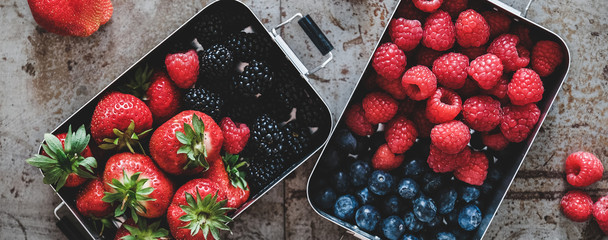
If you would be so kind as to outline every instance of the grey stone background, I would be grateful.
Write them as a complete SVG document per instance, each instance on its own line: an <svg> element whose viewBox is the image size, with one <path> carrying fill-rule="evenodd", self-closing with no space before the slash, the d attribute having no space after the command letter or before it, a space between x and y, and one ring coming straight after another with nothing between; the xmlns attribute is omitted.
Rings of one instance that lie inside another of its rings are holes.
<svg viewBox="0 0 608 240"><path fill-rule="evenodd" d="M54 224L52 209L60 201L50 188L43 184L37 170L25 164L24 160L36 151L43 134L54 128L165 37L209 2L198 0L114 0L115 11L111 21L89 38L64 37L48 33L35 25L26 1L2 0L0 7L0 239L64 239ZM591 151L608 164L608 107L607 103L608 68L606 55L608 51L608 8L605 0L533 0L527 17L564 37L570 47L572 62L569 76L531 150L487 234L487 239L601 239L601 233L595 222L575 223L566 219L559 211L559 199L569 187L564 180L563 163L569 153L580 150ZM396 0L373 1L357 0L330 1L264 0L246 2L269 29L297 12L310 13L336 47L336 59L330 66L312 77L314 85L328 102L334 115L341 113L392 11L398 5ZM340 239L344 234L343 230L316 215L307 203L305 190L306 182L313 165L312 159L297 170L238 218L233 225L234 234L226 237L236 239ZM305 62L312 65L320 61L320 55L296 27L287 27L282 34ZM595 199L608 193L608 181L604 180L586 188ZM522 10L527 2L522 0L509 0L505 3Z"/></svg>

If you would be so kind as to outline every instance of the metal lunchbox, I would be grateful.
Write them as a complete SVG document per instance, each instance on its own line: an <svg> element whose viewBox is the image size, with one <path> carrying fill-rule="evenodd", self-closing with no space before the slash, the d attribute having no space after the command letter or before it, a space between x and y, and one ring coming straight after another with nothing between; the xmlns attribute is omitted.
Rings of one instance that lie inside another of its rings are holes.
<svg viewBox="0 0 608 240"><path fill-rule="evenodd" d="M501 161L500 170L503 176L494 187L494 194L487 199L486 208L481 208L482 216L481 223L478 228L470 233L470 239L481 239L484 235L506 194L542 125L560 89L566 78L570 65L570 53L565 42L561 37L549 30L525 18L521 12L497 0L488 0L486 1L474 1L475 6L483 10L497 11L504 13L513 20L513 24L521 24L530 29L530 38L537 39L550 40L560 44L564 52L563 61L553 74L543 78L543 82L545 91L542 100L536 104L541 111L539 120L527 139L520 143L512 143L504 150L499 152L499 158L509 161ZM314 211L331 222L340 226L356 237L362 239L383 239L382 234L365 232L355 224L337 218L332 213L322 209L314 200L320 190L319 186L324 186L328 184L327 179L328 173L324 161L333 161L335 157L332 153L332 142L335 137L335 129L333 129L329 142L324 148L310 176L307 187L307 197ZM370 57L366 69L359 80L356 88L350 97L349 102L338 119L336 130L345 127L343 116L345 109L355 102L357 96L361 96L367 91L362 83L368 74L375 72L371 65L372 57ZM384 32L375 49L389 38L388 31L389 24L387 23ZM396 8L387 22L396 14ZM408 16L399 16L406 18ZM529 2L525 12L529 6Z"/></svg>
<svg viewBox="0 0 608 240"><path fill-rule="evenodd" d="M260 20L247 5L237 0L219 0L209 4L192 17L134 64L59 126L53 130L52 135L67 131L68 125L79 126L83 124L88 127L95 107L102 95L119 85L125 82L127 77L134 73L138 66L160 59L164 59L164 48L171 41L185 37L183 32L188 30L190 26L197 23L201 17L211 13L224 11L237 16L250 22L251 27L266 37L272 46L273 57L289 68L301 78L296 81L304 81L302 90L309 93L308 97L322 104L322 122L318 124L310 147L306 150L303 158L292 161L293 163L269 184L251 196L247 202L230 214L231 217L236 217L283 179L301 165L324 145L328 138L334 122L326 104L309 82L308 75L324 67L331 61L333 47L311 18L298 13L287 21L268 31L263 25ZM69 239L113 239L116 229L106 229L102 235L93 227L93 221L83 216L76 210L75 199L78 189L62 188L59 192L51 185L62 201L55 209L55 215L58 220L57 225ZM319 50L326 58L321 65L309 71L278 33L280 27L295 19ZM118 222L114 220L114 226L118 226ZM42 145L38 152L43 152ZM66 207L68 211L61 210Z"/></svg>

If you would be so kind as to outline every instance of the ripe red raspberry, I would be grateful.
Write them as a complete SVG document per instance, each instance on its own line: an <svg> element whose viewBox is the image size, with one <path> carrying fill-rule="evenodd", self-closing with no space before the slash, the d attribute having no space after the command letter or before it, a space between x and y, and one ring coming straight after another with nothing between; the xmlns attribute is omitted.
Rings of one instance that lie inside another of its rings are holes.
<svg viewBox="0 0 608 240"><path fill-rule="evenodd" d="M528 49L531 49L533 45L533 42L530 36L530 29L523 25L517 24L512 28L511 33L519 37L519 44L524 47Z"/></svg>
<svg viewBox="0 0 608 240"><path fill-rule="evenodd" d="M404 18L399 18L397 19L392 19L389 25L389 34L393 43L397 45L401 50L406 51L410 51L414 49L419 43L422 38L423 30L421 24L418 20L407 20Z"/></svg>
<svg viewBox="0 0 608 240"><path fill-rule="evenodd" d="M604 196L595 202L592 212L594 217L600 228L606 236L607 234L608 236L608 196Z"/></svg>
<svg viewBox="0 0 608 240"><path fill-rule="evenodd" d="M468 0L449 0L447 1L446 1L442 4L441 9L447 12L453 17L457 17L459 13L463 11L467 8Z"/></svg>
<svg viewBox="0 0 608 240"><path fill-rule="evenodd" d="M571 190L564 195L560 201L561 209L565 216L569 219L576 222L583 222L587 221L591 217L593 208L593 202L590 196L586 192L579 190Z"/></svg>
<svg viewBox="0 0 608 240"><path fill-rule="evenodd" d="M485 180L487 175L487 171L489 164L488 160L486 156L483 152L472 151L469 158L467 162L462 163L454 172L455 178L466 183L479 186L482 185Z"/></svg>
<svg viewBox="0 0 608 240"><path fill-rule="evenodd" d="M385 132L385 139L389 148L393 153L397 154L401 154L405 152L413 145L416 140L418 134L415 126L413 122L408 119L404 116L397 116L390 121Z"/></svg>
<svg viewBox="0 0 608 240"><path fill-rule="evenodd" d="M478 47L483 45L488 42L489 38L490 32L489 26L481 14L472 9L468 9L459 15L455 25L456 35L456 39L459 45L463 47Z"/></svg>
<svg viewBox="0 0 608 240"><path fill-rule="evenodd" d="M502 111L500 102L496 100L489 96L475 96L466 100L463 106L463 121L471 128L477 131L485 132L489 131L493 129L501 123L502 117Z"/></svg>
<svg viewBox="0 0 608 240"><path fill-rule="evenodd" d="M563 53L560 45L552 41L545 40L545 41L538 41L532 50L532 61L531 66L540 76L544 77L549 75L554 72L555 68L560 65L563 59Z"/></svg>
<svg viewBox="0 0 608 240"><path fill-rule="evenodd" d="M366 119L364 110L360 104L354 104L349 107L344 113L345 123L348 128L355 134L360 136L364 136L373 134L375 130L372 124Z"/></svg>
<svg viewBox="0 0 608 240"><path fill-rule="evenodd" d="M597 157L591 153L587 152L576 152L569 155L565 163L565 168L567 176L567 182L573 186L578 187L585 187L590 185L600 180L603 174L604 168L601 161Z"/></svg>
<svg viewBox="0 0 608 240"><path fill-rule="evenodd" d="M514 105L510 105L503 107L503 117L502 121L500 125L500 129L504 136L511 142L519 143L525 140L528 136L538 121L540 116L540 110L535 104L531 103L526 105L520 106Z"/></svg>
<svg viewBox="0 0 608 240"><path fill-rule="evenodd" d="M538 74L532 70L527 68L523 68L518 70L517 70L508 86L508 93L509 98L514 105L524 105L529 103L533 103L537 102L541 100L543 96L544 90L543 84Z"/></svg>
<svg viewBox="0 0 608 240"><path fill-rule="evenodd" d="M432 67L434 61L442 55L442 52L436 51L432 49L424 47L420 47L415 56L416 58L416 63L419 65L427 66L428 68Z"/></svg>
<svg viewBox="0 0 608 240"><path fill-rule="evenodd" d="M463 164L467 162L470 157L471 151L469 147L465 147L462 151L456 154L449 154L442 151L431 143L429 155L427 159L427 162L430 168L435 172L440 173L451 172L455 170Z"/></svg>
<svg viewBox="0 0 608 240"><path fill-rule="evenodd" d="M475 59L478 57L487 53L487 45L481 45L483 46L476 47L472 47L466 48L460 47L458 48L458 52L465 55L470 59Z"/></svg>
<svg viewBox="0 0 608 240"><path fill-rule="evenodd" d="M490 27L490 37L493 38L501 34L506 33L510 30L511 20L508 16L501 12L491 11L486 11L481 13L482 17L483 16Z"/></svg>
<svg viewBox="0 0 608 240"><path fill-rule="evenodd" d="M416 108L416 109L413 114L412 121L415 123L418 134L419 137L424 138L429 138L432 130L434 128L435 124L431 123L426 117L426 113L425 108L422 104Z"/></svg>
<svg viewBox="0 0 608 240"><path fill-rule="evenodd" d="M222 131L224 139L223 145L223 149L228 153L233 154L237 154L241 152L244 148L248 141L250 134L250 130L245 123L236 123L232 121L229 117L224 117L220 122L220 127Z"/></svg>
<svg viewBox="0 0 608 240"><path fill-rule="evenodd" d="M461 151L466 147L470 140L471 136L469 127L460 121L455 120L449 122L440 124L435 126L431 131L430 135L432 144L442 151L449 154L455 154Z"/></svg>
<svg viewBox="0 0 608 240"><path fill-rule="evenodd" d="M477 58L473 60L467 70L469 75L475 80L482 89L490 89L495 86L503 71L503 66L499 58L495 54L488 53Z"/></svg>
<svg viewBox="0 0 608 240"><path fill-rule="evenodd" d="M165 63L167 71L169 76L176 86L182 89L186 89L191 87L197 81L199 72L199 61L198 56L195 50L191 50L184 53L180 53L168 54L165 59Z"/></svg>
<svg viewBox="0 0 608 240"><path fill-rule="evenodd" d="M445 88L439 87L433 95L427 100L426 113L427 119L433 123L439 124L440 123L444 123L452 120L461 112L462 108L462 101L459 95L455 92L451 90Z"/></svg>
<svg viewBox="0 0 608 240"><path fill-rule="evenodd" d="M385 123L392 119L396 113L398 109L398 105L397 101L387 94L382 92L372 92L365 96L362 102L362 106L365 112L365 116L368 121L373 124Z"/></svg>
<svg viewBox="0 0 608 240"><path fill-rule="evenodd" d="M487 50L488 52L493 54L500 58L502 63L504 67L504 72L510 72L515 71L528 65L530 60L530 55L529 51L522 47L518 47L519 39L517 36L510 34L503 34L496 38L490 45Z"/></svg>
<svg viewBox="0 0 608 240"><path fill-rule="evenodd" d="M399 78L405 69L407 64L405 55L403 51L398 48L398 46L392 43L385 43L378 47L378 48L374 54L372 62L372 65L378 74L390 79L394 79Z"/></svg>
<svg viewBox="0 0 608 240"><path fill-rule="evenodd" d="M373 168L378 170L389 171L394 169L400 166L404 159L404 155L397 155L392 152L391 151L387 144L382 144L376 151L372 159L372 164Z"/></svg>
<svg viewBox="0 0 608 240"><path fill-rule="evenodd" d="M499 78L499 79L497 84L492 88L488 90L481 91L485 94L494 96L502 102L504 101L502 100L508 100L507 97L509 79L504 75Z"/></svg>
<svg viewBox="0 0 608 240"><path fill-rule="evenodd" d="M428 14L416 8L412 1L401 1L401 2L397 9L396 16L394 17L400 17L408 19L417 20L421 23L425 23L424 22Z"/></svg>
<svg viewBox="0 0 608 240"><path fill-rule="evenodd" d="M418 65L413 67L406 71L401 80L402 85L405 89L406 93L410 98L414 100L419 101L426 99L432 95L435 91L437 87L437 80L435 76L431 70L427 67Z"/></svg>
<svg viewBox="0 0 608 240"><path fill-rule="evenodd" d="M444 51L450 49L454 45L455 39L455 28L450 16L447 12L440 10L431 14L427 19L424 25L424 32L422 41L423 45L434 50L439 51Z"/></svg>
<svg viewBox="0 0 608 240"><path fill-rule="evenodd" d="M388 79L379 75L376 75L376 83L380 88L388 93L394 98L398 100L401 100L407 98L407 95L404 88L403 87L399 78L395 79Z"/></svg>
<svg viewBox="0 0 608 240"><path fill-rule="evenodd" d="M457 89L457 93L461 96L462 99L466 99L470 97L478 95L481 89L479 87L476 81L472 80L470 79L472 78L467 78L463 87L459 89Z"/></svg>
<svg viewBox="0 0 608 240"><path fill-rule="evenodd" d="M415 109L416 105L416 101L412 100L408 98L402 99L404 100L399 101L399 108L397 114L407 116L413 113Z"/></svg>
<svg viewBox="0 0 608 240"><path fill-rule="evenodd" d="M433 62L432 71L436 75L438 83L442 85L447 88L454 89L458 89L463 87L468 76L466 69L469 65L469 58L463 54L451 52L443 55L438 58Z"/></svg>
<svg viewBox="0 0 608 240"><path fill-rule="evenodd" d="M499 133L489 134L484 133L481 137L482 141L482 143L485 145L490 149L494 150L495 151L499 151L503 150L507 147L510 142L504 136L501 132L497 132Z"/></svg>
<svg viewBox="0 0 608 240"><path fill-rule="evenodd" d="M416 7L422 11L426 12L431 13L437 10L442 5L443 1L444 0L412 0L412 1Z"/></svg>

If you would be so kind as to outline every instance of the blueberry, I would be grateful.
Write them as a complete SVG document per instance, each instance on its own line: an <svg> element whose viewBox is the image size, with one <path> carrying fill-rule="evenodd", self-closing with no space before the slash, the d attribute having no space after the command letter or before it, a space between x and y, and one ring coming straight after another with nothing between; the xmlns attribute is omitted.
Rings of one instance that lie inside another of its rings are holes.
<svg viewBox="0 0 608 240"><path fill-rule="evenodd" d="M327 187L323 190L317 195L315 197L315 201L319 206L322 209L327 210L331 208L334 204L336 200L337 196L335 192L332 188Z"/></svg>
<svg viewBox="0 0 608 240"><path fill-rule="evenodd" d="M480 189L481 195L487 196L491 195L492 192L494 187L493 184L487 181L486 181L479 187Z"/></svg>
<svg viewBox="0 0 608 240"><path fill-rule="evenodd" d="M392 195L387 198L385 198L382 202L382 209L384 214L387 215L396 215L400 213L403 209L404 204L403 203L400 197L399 197L395 195Z"/></svg>
<svg viewBox="0 0 608 240"><path fill-rule="evenodd" d="M456 236L453 233L449 232L440 232L436 234L435 239L438 240L456 240Z"/></svg>
<svg viewBox="0 0 608 240"><path fill-rule="evenodd" d="M347 155L347 154L342 153L338 150L335 148L328 148L328 149L321 159L320 162L320 168L319 166L320 171L327 173L332 171L338 167L342 161Z"/></svg>
<svg viewBox="0 0 608 240"><path fill-rule="evenodd" d="M426 222L426 227L430 229L438 227L442 224L442 217L441 217L438 215L436 215L432 220L427 223Z"/></svg>
<svg viewBox="0 0 608 240"><path fill-rule="evenodd" d="M376 197L377 196L372 193L371 193L367 187L364 188L356 192L356 196L358 200L361 204L369 204L375 201Z"/></svg>
<svg viewBox="0 0 608 240"><path fill-rule="evenodd" d="M423 223L418 220L413 212L407 212L404 217L404 223L407 230L414 233L418 232L422 230L424 226Z"/></svg>
<svg viewBox="0 0 608 240"><path fill-rule="evenodd" d="M355 219L357 226L358 226L362 229L369 232L374 231L377 225L381 218L380 214L373 206L369 205L364 205L356 211Z"/></svg>
<svg viewBox="0 0 608 240"><path fill-rule="evenodd" d="M455 206L455 205L457 198L457 194L456 190L452 188L447 188L449 189L444 189L440 190L439 195L437 199L438 205L438 213L441 214L446 214L452 212Z"/></svg>
<svg viewBox="0 0 608 240"><path fill-rule="evenodd" d="M356 151L357 145L357 141L351 132L347 129L339 129L334 135L333 142L337 147L339 150L345 153L355 153Z"/></svg>
<svg viewBox="0 0 608 240"><path fill-rule="evenodd" d="M356 136L357 143L356 152L358 154L362 154L366 153L370 151L371 140L369 137L365 136Z"/></svg>
<svg viewBox="0 0 608 240"><path fill-rule="evenodd" d="M428 172L424 174L422 181L422 187L424 192L428 194L430 194L434 193L442 186L443 182L442 175L434 172Z"/></svg>
<svg viewBox="0 0 608 240"><path fill-rule="evenodd" d="M414 159L409 162L405 164L404 165L404 176L412 178L416 178L420 176L426 172L427 171L426 166L426 160Z"/></svg>
<svg viewBox="0 0 608 240"><path fill-rule="evenodd" d="M494 166L491 165L488 169L487 178L486 177L486 182L495 183L499 181L501 179L502 175L501 171L498 168L498 167L493 164Z"/></svg>
<svg viewBox="0 0 608 240"><path fill-rule="evenodd" d="M343 194L347 193L350 189L351 183L350 177L343 171L338 171L333 174L331 179L330 182L331 186L335 189L338 194Z"/></svg>
<svg viewBox="0 0 608 240"><path fill-rule="evenodd" d="M480 189L477 187L469 185L465 185L461 187L460 188L460 199L464 201L465 203L469 203L478 199L480 195Z"/></svg>
<svg viewBox="0 0 608 240"><path fill-rule="evenodd" d="M392 190L394 183L393 176L390 174L381 170L377 170L373 172L372 173L368 182L368 187L371 192L377 195L383 196L390 192Z"/></svg>
<svg viewBox="0 0 608 240"><path fill-rule="evenodd" d="M459 215L458 216L458 222L461 228L467 231L471 231L475 229L480 225L482 218L480 209L476 206L471 204L464 206L460 211Z"/></svg>
<svg viewBox="0 0 608 240"><path fill-rule="evenodd" d="M368 163L365 162L360 160L357 160L350 165L349 174L351 177L351 181L353 186L356 187L361 187L366 185L371 171L371 168Z"/></svg>
<svg viewBox="0 0 608 240"><path fill-rule="evenodd" d="M355 212L355 211L359 206L359 205L354 196L350 195L346 195L339 197L334 205L334 212L335 216L343 220L352 220L354 216Z"/></svg>
<svg viewBox="0 0 608 240"><path fill-rule="evenodd" d="M448 226L452 226L456 228L457 228L458 223L458 219L459 211L455 209L446 215L444 219L445 219Z"/></svg>
<svg viewBox="0 0 608 240"><path fill-rule="evenodd" d="M412 199L416 197L418 195L419 191L419 186L413 179L407 178L403 178L399 183L397 189L399 195L405 199Z"/></svg>
<svg viewBox="0 0 608 240"><path fill-rule="evenodd" d="M407 233L403 235L401 239L402 240L420 240L419 238L413 235L409 234L407 234Z"/></svg>
<svg viewBox="0 0 608 240"><path fill-rule="evenodd" d="M422 195L413 201L413 211L416 217L422 222L429 222L435 218L437 211L436 205L432 199L423 195Z"/></svg>
<svg viewBox="0 0 608 240"><path fill-rule="evenodd" d="M390 216L383 220L382 225L382 231L385 237L392 240L397 240L404 233L405 229L404 222L399 217L392 215L394 216Z"/></svg>

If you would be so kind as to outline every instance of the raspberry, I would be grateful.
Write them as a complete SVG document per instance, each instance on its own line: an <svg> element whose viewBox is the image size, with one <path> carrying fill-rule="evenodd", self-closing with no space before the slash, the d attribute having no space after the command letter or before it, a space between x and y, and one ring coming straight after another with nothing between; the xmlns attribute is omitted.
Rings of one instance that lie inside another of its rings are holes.
<svg viewBox="0 0 608 240"><path fill-rule="evenodd" d="M237 154L241 152L244 148L248 141L250 134L250 130L246 124L233 122L229 117L224 117L220 123L220 127L222 131L224 139L223 145L223 149L228 153L233 154Z"/></svg>
<svg viewBox="0 0 608 240"><path fill-rule="evenodd" d="M585 187L590 185L598 181L602 178L604 168L601 161L597 157L591 153L587 152L576 152L569 155L565 163L565 168L567 176L567 182L573 186L578 187Z"/></svg>
<svg viewBox="0 0 608 240"><path fill-rule="evenodd" d="M435 76L432 71L428 68L424 66L415 66L406 71L402 78L401 83L405 89L406 93L410 98L414 100L419 101L423 100L431 96L435 91L437 87L437 80Z"/></svg>
<svg viewBox="0 0 608 240"><path fill-rule="evenodd" d="M387 129L385 133L385 138L387 142L388 146L392 152L397 154L401 154L407 151L414 143L416 139L418 134L415 126L413 122L408 119L404 116L397 116L388 123Z"/></svg>
<svg viewBox="0 0 608 240"><path fill-rule="evenodd" d="M416 101L414 101L408 98L402 99L404 100L399 101L399 106L397 114L404 115L406 116L409 115L414 112L416 105Z"/></svg>
<svg viewBox="0 0 608 240"><path fill-rule="evenodd" d="M476 96L470 98L466 100L463 106L463 121L471 128L477 131L487 132L493 129L501 123L502 117L502 111L500 102L488 96Z"/></svg>
<svg viewBox="0 0 608 240"><path fill-rule="evenodd" d="M440 124L435 126L431 131L430 135L432 144L442 151L449 154L455 154L461 151L466 147L470 140L471 136L469 127L460 121L455 120L449 122Z"/></svg>
<svg viewBox="0 0 608 240"><path fill-rule="evenodd" d="M474 10L470 9L460 13L457 20L455 25L456 35L456 39L459 45L463 47L478 47L483 45L488 42L490 33L489 25L485 20L482 15Z"/></svg>
<svg viewBox="0 0 608 240"><path fill-rule="evenodd" d="M600 228L604 233L604 234L608 235L608 196L605 196L597 200L593 206L592 212L594 217Z"/></svg>
<svg viewBox="0 0 608 240"><path fill-rule="evenodd" d="M482 139L482 143L488 147L488 148L493 150L496 151L500 151L504 149L508 146L509 142L500 131L499 133L491 134L482 134L481 139Z"/></svg>
<svg viewBox="0 0 608 240"><path fill-rule="evenodd" d="M503 34L496 38L490 45L487 50L488 52L493 54L500 58L502 63L504 67L504 72L510 72L515 71L528 65L530 60L530 55L529 51L522 47L518 47L519 39L517 36L510 34Z"/></svg>
<svg viewBox="0 0 608 240"><path fill-rule="evenodd" d="M455 39L455 28L450 16L447 12L439 10L440 11L435 12L428 17L424 26L424 32L422 41L423 45L434 50L439 51L444 51L450 49L454 45Z"/></svg>
<svg viewBox="0 0 608 240"><path fill-rule="evenodd" d="M426 115L430 122L437 124L447 122L452 120L459 114L462 109L462 101L459 95L453 91L445 88L439 87L433 95L427 100L426 111Z"/></svg>
<svg viewBox="0 0 608 240"><path fill-rule="evenodd" d="M407 64L405 55L403 51L398 48L398 46L392 43L385 43L378 47L378 48L374 54L372 62L372 65L378 74L390 79L394 79L399 78L405 69L405 67Z"/></svg>
<svg viewBox="0 0 608 240"><path fill-rule="evenodd" d="M508 86L508 93L509 98L514 105L524 105L530 103L534 103L540 101L544 92L544 87L539 75L531 69L525 68L517 70Z"/></svg>
<svg viewBox="0 0 608 240"><path fill-rule="evenodd" d="M392 19L389 25L389 34L393 43L397 45L401 50L406 51L410 51L414 49L419 43L422 38L423 30L421 24L418 20L407 20L403 18L399 18L397 19Z"/></svg>
<svg viewBox="0 0 608 240"><path fill-rule="evenodd" d="M431 132L435 125L435 124L432 123L426 118L425 107L419 107L424 105L421 105L414 111L412 120L415 123L418 134L419 137L423 137L427 138L430 137Z"/></svg>
<svg viewBox="0 0 608 240"><path fill-rule="evenodd" d="M442 4L441 9L449 13L452 17L456 17L459 13L463 11L467 8L468 0L449 0L447 1L446 1Z"/></svg>
<svg viewBox="0 0 608 240"><path fill-rule="evenodd" d="M469 158L467 162L463 163L460 167L455 170L454 173L455 178L466 183L479 186L482 185L486 178L488 170L489 163L486 155L482 152L472 151Z"/></svg>
<svg viewBox="0 0 608 240"><path fill-rule="evenodd" d="M436 51L432 49L424 47L420 47L416 55L416 63L419 65L427 66L428 67L432 67L433 63L436 59L442 55L442 52Z"/></svg>
<svg viewBox="0 0 608 240"><path fill-rule="evenodd" d="M401 4L399 5L397 9L396 16L394 17L400 17L410 19L417 20L421 23L423 23L427 16L427 13L424 12L415 7L415 6L412 1L401 1Z"/></svg>
<svg viewBox="0 0 608 240"><path fill-rule="evenodd" d="M349 107L344 113L345 123L348 128L355 134L360 136L364 136L373 134L374 130L373 126L365 117L365 113L361 105L362 104L354 104Z"/></svg>
<svg viewBox="0 0 608 240"><path fill-rule="evenodd" d="M501 12L491 11L486 11L481 13L482 17L483 16L490 27L490 37L493 38L501 34L508 32L510 28L511 23L511 19L508 16Z"/></svg>
<svg viewBox="0 0 608 240"><path fill-rule="evenodd" d="M394 169L400 166L404 159L404 155L395 155L390 149L387 144L382 144L376 151L372 159L372 164L373 168L378 170L389 171Z"/></svg>
<svg viewBox="0 0 608 240"><path fill-rule="evenodd" d="M499 79L497 84L492 88L487 90L485 90L481 91L485 94L494 96L502 102L507 98L509 79L504 75L499 78Z"/></svg>
<svg viewBox="0 0 608 240"><path fill-rule="evenodd" d="M482 89L490 89L495 86L499 78L502 74L503 66L499 58L495 54L488 53L477 58L473 60L467 70L469 75L475 80Z"/></svg>
<svg viewBox="0 0 608 240"><path fill-rule="evenodd" d="M383 77L379 75L377 75L375 79L376 83L380 88L388 93L394 98L398 100L402 100L406 98L407 96L405 90L402 85L400 79L388 79Z"/></svg>
<svg viewBox="0 0 608 240"><path fill-rule="evenodd" d="M530 29L523 25L516 24L512 29L511 32L519 38L519 44L524 47L528 49L531 49L533 45L533 42L530 36Z"/></svg>
<svg viewBox="0 0 608 240"><path fill-rule="evenodd" d="M398 104L397 101L387 94L382 92L372 92L365 96L362 102L362 106L365 112L365 116L368 121L373 124L381 123L385 123L392 119L396 113L398 108Z"/></svg>
<svg viewBox="0 0 608 240"><path fill-rule="evenodd" d="M561 50L561 46L553 41L538 41L532 50L532 61L531 66L540 76L544 77L549 75L554 72L555 68L560 65L563 59L563 54Z"/></svg>
<svg viewBox="0 0 608 240"><path fill-rule="evenodd" d="M462 48L459 48L459 52L462 54L466 55L469 59L474 59L482 55L488 53L486 52L487 46L485 45L477 47Z"/></svg>
<svg viewBox="0 0 608 240"><path fill-rule="evenodd" d="M438 83L442 85L447 88L454 89L458 89L464 86L464 84L468 75L466 70L469 65L469 58L463 54L455 53L448 53L443 55L438 58L433 62L432 71L436 75Z"/></svg>
<svg viewBox="0 0 608 240"><path fill-rule="evenodd" d="M472 80L470 79L472 78L467 78L463 87L457 90L457 93L464 99L468 98L472 96L477 96L480 91L480 89L476 81Z"/></svg>
<svg viewBox="0 0 608 240"><path fill-rule="evenodd" d="M591 198L587 193L580 190L571 190L563 196L560 203L561 209L565 216L569 219L576 222L583 222L588 221L592 214L593 202Z"/></svg>
<svg viewBox="0 0 608 240"><path fill-rule="evenodd" d="M500 129L504 136L511 142L519 143L525 140L528 136L538 121L540 116L540 110L535 104L531 103L526 105L520 106L514 105L510 105L503 107L503 118L500 125Z"/></svg>
<svg viewBox="0 0 608 240"><path fill-rule="evenodd" d="M442 5L443 1L444 0L412 0L412 1L416 7L422 11L430 13L436 11Z"/></svg>
<svg viewBox="0 0 608 240"><path fill-rule="evenodd" d="M430 145L430 150L428 158L427 157L427 162L429 166L434 172L441 173L450 172L455 170L462 164L467 162L470 157L471 151L469 147L465 147L462 151L456 154L448 154L442 151L434 145Z"/></svg>

